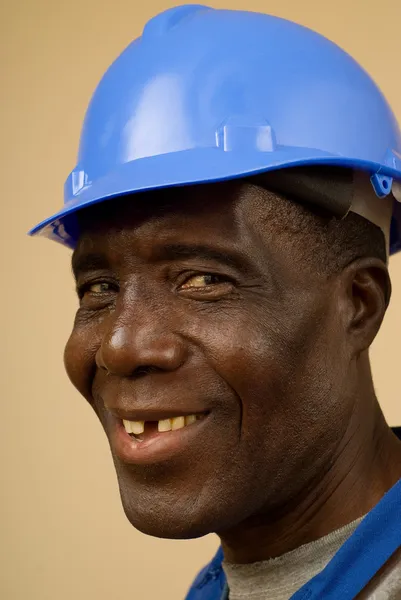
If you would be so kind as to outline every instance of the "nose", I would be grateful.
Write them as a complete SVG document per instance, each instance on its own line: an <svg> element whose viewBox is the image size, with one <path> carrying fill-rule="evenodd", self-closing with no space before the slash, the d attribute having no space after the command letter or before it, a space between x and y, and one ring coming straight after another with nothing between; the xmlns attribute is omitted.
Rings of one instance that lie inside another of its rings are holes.
<svg viewBox="0 0 401 600"><path fill-rule="evenodd" d="M188 354L186 340L176 332L169 328L168 319L154 311L143 310L135 311L135 315L128 311L117 316L110 325L102 338L101 344L96 355L96 363L98 367L108 373L124 377L139 377L151 372L162 371L173 371L179 368L186 360Z"/></svg>

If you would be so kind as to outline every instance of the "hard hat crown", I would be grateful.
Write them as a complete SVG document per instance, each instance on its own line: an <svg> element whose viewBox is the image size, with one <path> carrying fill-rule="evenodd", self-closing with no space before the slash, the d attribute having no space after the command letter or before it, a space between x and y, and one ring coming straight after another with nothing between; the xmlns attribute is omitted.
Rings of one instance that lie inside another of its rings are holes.
<svg viewBox="0 0 401 600"><path fill-rule="evenodd" d="M98 86L88 108L82 132L77 165L66 182L64 209L34 229L69 245L74 246L73 220L66 218L83 206L115 196L155 188L229 179L294 166L325 164L363 170L370 174L378 196L389 195L394 180L401 180L401 135L395 118L383 95L368 74L345 52L326 38L304 27L280 18L257 13L213 9L198 5L184 5L157 15L146 25L142 36L130 44L108 69ZM393 229L391 245L393 252L401 246L401 224Z"/></svg>

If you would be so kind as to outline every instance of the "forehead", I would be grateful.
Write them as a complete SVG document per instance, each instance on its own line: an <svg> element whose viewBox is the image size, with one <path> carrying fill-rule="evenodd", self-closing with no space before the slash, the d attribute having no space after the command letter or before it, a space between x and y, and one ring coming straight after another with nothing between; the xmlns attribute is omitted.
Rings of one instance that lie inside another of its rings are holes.
<svg viewBox="0 0 401 600"><path fill-rule="evenodd" d="M128 196L106 201L82 211L79 217L79 229L81 233L76 251L83 251L95 244L97 248L105 248L112 243L122 245L126 243L141 242L172 241L176 238L206 242L225 240L237 245L247 245L250 233L262 223L264 210L269 200L261 189L243 182L227 182L214 184L170 189Z"/></svg>

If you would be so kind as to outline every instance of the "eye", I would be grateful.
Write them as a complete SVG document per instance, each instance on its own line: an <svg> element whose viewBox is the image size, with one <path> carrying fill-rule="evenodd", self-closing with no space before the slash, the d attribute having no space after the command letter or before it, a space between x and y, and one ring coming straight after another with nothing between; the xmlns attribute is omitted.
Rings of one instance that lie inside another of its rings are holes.
<svg viewBox="0 0 401 600"><path fill-rule="evenodd" d="M89 282L82 285L77 288L78 295L81 300L85 297L98 297L98 298L102 295L111 294L109 293L115 291L116 286L111 283L107 281L99 281L90 283Z"/></svg>
<svg viewBox="0 0 401 600"><path fill-rule="evenodd" d="M205 274L200 274L194 275L188 278L181 286L182 289L201 288L228 282L221 276L213 274L207 273Z"/></svg>
<svg viewBox="0 0 401 600"><path fill-rule="evenodd" d="M107 292L111 290L111 286L112 285L107 282L100 282L98 283L90 284L85 291L88 292L96 294L103 293Z"/></svg>

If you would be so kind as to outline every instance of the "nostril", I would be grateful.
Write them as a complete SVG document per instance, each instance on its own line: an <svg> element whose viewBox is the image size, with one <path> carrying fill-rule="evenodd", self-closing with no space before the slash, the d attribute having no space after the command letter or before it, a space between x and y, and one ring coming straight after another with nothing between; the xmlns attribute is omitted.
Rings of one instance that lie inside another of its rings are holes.
<svg viewBox="0 0 401 600"><path fill-rule="evenodd" d="M162 369L152 366L141 365L136 368L133 373L132 376L137 378L142 377L146 375L160 371L162 371Z"/></svg>

